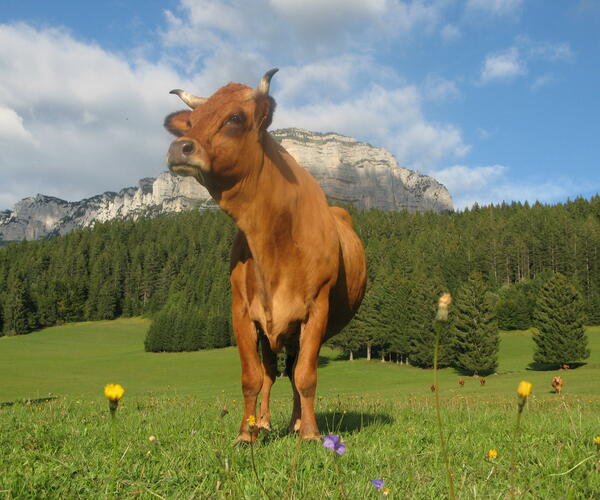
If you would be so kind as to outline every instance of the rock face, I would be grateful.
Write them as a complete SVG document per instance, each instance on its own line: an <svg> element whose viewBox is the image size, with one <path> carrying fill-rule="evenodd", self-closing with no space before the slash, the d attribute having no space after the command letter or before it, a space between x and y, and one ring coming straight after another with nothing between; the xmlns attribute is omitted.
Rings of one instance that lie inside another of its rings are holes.
<svg viewBox="0 0 600 500"><path fill-rule="evenodd" d="M433 178L408 169L399 167L393 155L386 150L334 133L321 134L301 129L292 128L275 131L271 133L295 159L315 177L331 201L351 203L360 208L377 208L386 210L433 211L438 212L449 211L453 209L452 199L447 189Z"/></svg>
<svg viewBox="0 0 600 500"><path fill-rule="evenodd" d="M446 188L432 178L398 166L397 162L388 151L333 133L322 134L300 129L283 129L272 132L273 136L316 178L332 202L352 203L359 208L378 208L386 210L432 211L439 212L452 211L452 200ZM117 193L109 192L76 202L70 202L41 194L21 200L11 210L0 212L0 241L33 240L67 233L78 227L84 227L117 218L135 218L198 208L203 209L214 208L215 204L204 187L191 178L176 177L164 171L158 178L147 178L140 180L137 187L124 188Z"/></svg>

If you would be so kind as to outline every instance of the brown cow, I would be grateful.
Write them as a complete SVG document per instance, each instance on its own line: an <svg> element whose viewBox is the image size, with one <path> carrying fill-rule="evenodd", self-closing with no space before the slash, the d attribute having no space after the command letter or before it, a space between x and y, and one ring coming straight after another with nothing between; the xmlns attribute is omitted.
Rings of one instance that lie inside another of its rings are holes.
<svg viewBox="0 0 600 500"><path fill-rule="evenodd" d="M551 385L555 393L560 394L564 383L562 378L558 376L554 376L552 380Z"/></svg>
<svg viewBox="0 0 600 500"><path fill-rule="evenodd" d="M342 329L355 313L363 297L366 283L366 261L362 243L354 231L350 214L342 208L329 207L325 196L315 179L292 158L267 132L276 103L268 94L271 79L277 69L266 72L257 89L231 82L208 98L199 98L181 90L173 90L192 110L173 113L165 119L165 127L179 137L171 144L168 155L169 169L176 174L193 177L207 189L220 208L233 218L239 230L234 242L231 256L232 316L234 332L241 360L244 412L237 440L245 442L254 441L258 431L250 431L247 419L255 413L258 394L262 391L261 405L256 428L270 429L269 394L277 375L276 354L285 346L288 354L286 371L292 382L294 402L290 427L306 439L319 439L319 433L314 412L318 356L322 343ZM259 342L262 350L262 360L258 353Z"/></svg>

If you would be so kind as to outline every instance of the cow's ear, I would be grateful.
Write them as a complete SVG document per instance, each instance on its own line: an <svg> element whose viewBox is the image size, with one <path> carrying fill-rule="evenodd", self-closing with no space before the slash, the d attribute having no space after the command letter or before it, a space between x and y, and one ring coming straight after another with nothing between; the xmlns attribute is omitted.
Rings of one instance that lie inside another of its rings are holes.
<svg viewBox="0 0 600 500"><path fill-rule="evenodd" d="M190 115L192 111L186 110L182 110L173 113L167 116L164 121L164 125L165 129L174 135L180 137L185 135L191 128L191 124L189 120Z"/></svg>
<svg viewBox="0 0 600 500"><path fill-rule="evenodd" d="M258 128L262 131L267 129L271 124L273 116L274 111L276 106L275 100L270 96L267 95L258 97L256 102L255 117L255 123L258 124Z"/></svg>

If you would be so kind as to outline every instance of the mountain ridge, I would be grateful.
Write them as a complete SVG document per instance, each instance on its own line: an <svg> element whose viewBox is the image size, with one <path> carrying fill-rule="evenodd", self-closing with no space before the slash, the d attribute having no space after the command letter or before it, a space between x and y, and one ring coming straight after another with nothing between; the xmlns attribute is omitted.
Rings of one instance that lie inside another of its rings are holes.
<svg viewBox="0 0 600 500"><path fill-rule="evenodd" d="M352 203L358 208L379 208L385 210L397 210L446 212L453 210L452 199L446 188L433 178L399 166L390 151L332 132L322 133L296 128L274 130L270 134L304 167L315 177L331 202ZM206 189L191 177L181 178L164 171L156 178L149 177L140 179L137 186L125 187L118 191L109 191L78 201L68 201L52 196L40 194L22 199L10 210L0 211L0 242L41 239L67 233L78 227L84 227L114 219L146 217L192 209L208 209L217 207Z"/></svg>

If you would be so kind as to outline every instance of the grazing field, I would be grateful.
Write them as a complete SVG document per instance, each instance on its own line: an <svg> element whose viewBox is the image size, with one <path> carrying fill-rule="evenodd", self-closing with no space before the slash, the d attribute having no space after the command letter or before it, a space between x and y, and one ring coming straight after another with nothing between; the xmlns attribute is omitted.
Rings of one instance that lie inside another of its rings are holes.
<svg viewBox="0 0 600 500"><path fill-rule="evenodd" d="M237 352L233 348L195 353L153 354L143 352L143 338L149 322L139 319L66 325L18 337L0 338L0 403L14 403L0 406L0 498L100 498L110 496L111 452L110 416L101 390L107 382L121 383L127 391L117 412L119 498L265 498L250 466L253 452L258 474L271 498L382 498L382 494L369 481L383 478L392 498L444 498L448 493L438 441L431 388L433 372L389 363L338 360L336 352L324 349L320 367L317 409L321 432L341 434L348 451L339 457L318 443L301 443L285 432L290 411L289 382L281 378L274 387L273 433L263 434L254 448L233 446L241 411ZM532 381L535 391L525 409L517 451L516 492L519 498L597 498L600 493L600 449L592 440L600 434L600 328L588 328L592 356L586 365L572 371L530 371L532 344L529 332L502 333L499 374L488 377L485 387L469 376L461 389L454 369L440 371L442 410L448 438L453 475L460 498L505 498L509 492L511 439L516 415L516 386L521 379ZM566 381L562 396L550 393L550 379L558 374ZM498 450L497 459L485 459L490 448ZM43 402L22 402L39 398L56 398Z"/></svg>

